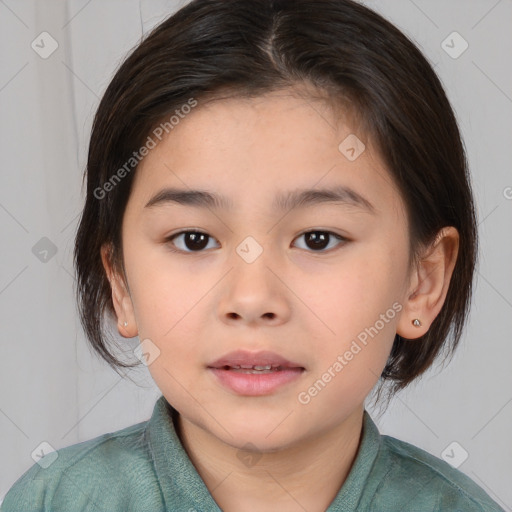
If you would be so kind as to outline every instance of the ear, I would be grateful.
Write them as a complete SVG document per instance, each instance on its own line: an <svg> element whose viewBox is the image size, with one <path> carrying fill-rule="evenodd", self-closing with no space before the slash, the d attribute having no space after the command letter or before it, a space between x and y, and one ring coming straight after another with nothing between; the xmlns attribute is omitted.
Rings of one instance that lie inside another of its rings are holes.
<svg viewBox="0 0 512 512"><path fill-rule="evenodd" d="M444 303L457 258L459 247L459 234L456 228L450 226L440 230L433 245L429 248L420 262L411 274L409 286L406 296L403 302L404 307L397 325L397 334L406 339L415 339L424 335L428 330L440 311ZM421 326L417 327L412 324L413 319L420 319Z"/></svg>
<svg viewBox="0 0 512 512"><path fill-rule="evenodd" d="M118 272L113 264L111 256L111 248L110 244L106 244L101 247L101 256L104 268L111 286L112 294L112 299L114 307L118 320L117 325L119 333L126 338L131 338L137 336L138 332L135 318L133 305L130 294L124 279ZM127 321L127 326L123 325Z"/></svg>

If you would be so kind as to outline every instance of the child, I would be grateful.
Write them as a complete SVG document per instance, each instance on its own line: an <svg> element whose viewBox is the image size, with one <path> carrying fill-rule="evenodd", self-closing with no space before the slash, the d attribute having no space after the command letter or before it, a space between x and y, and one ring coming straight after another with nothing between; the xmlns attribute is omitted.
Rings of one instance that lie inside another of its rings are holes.
<svg viewBox="0 0 512 512"><path fill-rule="evenodd" d="M486 512L502 510L475 482L440 459L407 443L380 434L363 403L376 385L390 384L388 398L425 372L447 344L455 350L468 315L477 250L477 232L473 199L464 151L455 117L437 76L414 44L381 16L351 0L193 0L154 29L120 67L101 100L93 125L87 164L87 196L76 239L75 252L81 320L91 345L114 368L133 366L114 356L104 330L111 314L122 337L141 339L137 353L162 392L150 420L48 454L17 481L4 500L2 511L310 511L443 511Z"/></svg>

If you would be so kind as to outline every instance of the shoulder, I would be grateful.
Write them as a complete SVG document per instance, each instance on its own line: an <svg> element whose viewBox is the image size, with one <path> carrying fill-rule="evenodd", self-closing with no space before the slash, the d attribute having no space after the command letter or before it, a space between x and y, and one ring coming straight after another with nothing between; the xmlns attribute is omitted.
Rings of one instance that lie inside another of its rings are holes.
<svg viewBox="0 0 512 512"><path fill-rule="evenodd" d="M503 510L484 490L465 474L441 459L416 446L389 436L382 435L380 449L374 466L381 478L375 491L373 505L378 507L370 509L379 510L378 502L388 503L390 498L395 502L397 496L401 496L401 501L409 507L414 506L414 510L425 512L449 511L458 512L503 512Z"/></svg>
<svg viewBox="0 0 512 512"><path fill-rule="evenodd" d="M116 510L115 507L132 505L132 497L137 488L141 488L141 495L149 496L153 494L159 497L159 492L146 439L147 420L115 432L104 434L93 439L65 447L45 455L16 481L5 497L0 510L6 512L25 510L30 512L52 510L85 510L93 504L103 510Z"/></svg>

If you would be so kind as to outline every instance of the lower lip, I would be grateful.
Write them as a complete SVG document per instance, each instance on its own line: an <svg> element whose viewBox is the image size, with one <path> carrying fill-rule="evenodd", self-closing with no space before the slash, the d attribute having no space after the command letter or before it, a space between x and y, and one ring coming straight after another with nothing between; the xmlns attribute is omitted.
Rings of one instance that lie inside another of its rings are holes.
<svg viewBox="0 0 512 512"><path fill-rule="evenodd" d="M217 368L210 368L222 384L237 394L249 396L258 396L270 394L282 386L299 378L304 370L300 368L292 368L259 374L238 372L236 371Z"/></svg>

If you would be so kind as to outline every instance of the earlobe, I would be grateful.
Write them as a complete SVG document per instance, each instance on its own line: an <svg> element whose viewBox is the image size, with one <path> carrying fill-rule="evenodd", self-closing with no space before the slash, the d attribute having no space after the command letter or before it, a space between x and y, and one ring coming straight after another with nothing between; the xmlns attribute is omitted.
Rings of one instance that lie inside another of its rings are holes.
<svg viewBox="0 0 512 512"><path fill-rule="evenodd" d="M121 314L118 314L118 321L117 325L119 333L126 338L131 338L137 336L138 332L137 326L135 318L133 306L130 295L127 294L122 296L121 303Z"/></svg>
<svg viewBox="0 0 512 512"><path fill-rule="evenodd" d="M118 320L117 325L118 330L121 336L128 338L136 337L138 333L132 301L123 278L116 270L111 258L111 249L109 245L104 245L101 249L101 257L104 268L111 287L112 295L112 300L115 312Z"/></svg>
<svg viewBox="0 0 512 512"><path fill-rule="evenodd" d="M434 242L422 259L412 274L411 285L403 302L404 307L397 325L397 334L406 339L416 339L426 334L444 304L457 258L459 243L459 235L457 229L451 226L441 229Z"/></svg>

